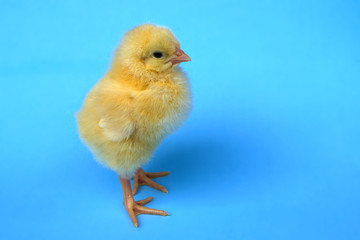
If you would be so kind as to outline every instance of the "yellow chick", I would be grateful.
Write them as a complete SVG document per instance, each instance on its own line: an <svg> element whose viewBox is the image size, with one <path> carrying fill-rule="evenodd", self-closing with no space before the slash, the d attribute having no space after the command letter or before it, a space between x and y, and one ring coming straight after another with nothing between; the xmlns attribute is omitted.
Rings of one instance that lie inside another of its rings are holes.
<svg viewBox="0 0 360 240"><path fill-rule="evenodd" d="M191 94L188 79L177 64L192 60L180 48L180 44L168 28L147 24L136 27L126 33L116 51L110 68L103 78L98 82L88 94L77 117L79 135L98 161L113 170L118 174L123 190L124 205L135 227L139 226L135 215L142 214L169 215L164 211L149 208L142 206L151 201L152 197L135 202L133 196L141 184L145 184L167 193L166 188L150 180L157 177L166 176L170 172L150 173L144 172L141 166L148 162L155 149L166 135L172 132L179 127L189 114L191 107ZM130 178L134 176L134 189L131 191Z"/></svg>

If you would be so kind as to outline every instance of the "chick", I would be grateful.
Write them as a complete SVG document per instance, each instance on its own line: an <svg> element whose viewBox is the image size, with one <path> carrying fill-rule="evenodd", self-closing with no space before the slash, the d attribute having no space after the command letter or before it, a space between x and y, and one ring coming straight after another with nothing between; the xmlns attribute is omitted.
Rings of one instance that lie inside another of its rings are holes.
<svg viewBox="0 0 360 240"><path fill-rule="evenodd" d="M145 24L136 27L126 33L116 51L110 68L103 78L95 85L85 98L82 108L77 115L77 119L79 135L98 161L113 170L118 174L123 191L124 205L134 226L139 226L135 215L142 214L169 215L164 211L149 208L142 206L151 201L151 197L135 202L133 196L140 184L145 184L167 193L166 188L150 180L154 178L164 176L170 172L147 173L142 170L141 166L148 162L155 149L166 135L172 132L179 127L189 114L191 107L191 94L188 79L177 64L192 60L180 48L180 44L169 29L149 24ZM130 178L134 176L134 190L131 192Z"/></svg>

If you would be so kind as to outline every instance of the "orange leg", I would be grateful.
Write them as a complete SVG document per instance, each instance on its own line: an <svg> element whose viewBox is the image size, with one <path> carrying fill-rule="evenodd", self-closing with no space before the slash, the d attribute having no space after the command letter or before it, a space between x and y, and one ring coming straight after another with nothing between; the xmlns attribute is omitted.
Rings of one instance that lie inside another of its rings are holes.
<svg viewBox="0 0 360 240"><path fill-rule="evenodd" d="M134 201L133 195L131 189L130 180L124 179L119 176L120 181L122 186L123 194L123 203L127 211L134 226L134 227L138 227L138 223L136 217L137 215L141 214L145 214L160 215L165 216L169 215L167 212L160 210L149 208L142 206L149 202L154 198L150 197L149 197L145 199L137 201Z"/></svg>
<svg viewBox="0 0 360 240"><path fill-rule="evenodd" d="M152 180L154 178L156 178L169 175L170 171L164 172L151 173L147 173L141 168L139 169L138 169L134 177L133 194L135 195L138 189L139 185L147 185L163 192L166 193L168 192L165 187L157 183Z"/></svg>

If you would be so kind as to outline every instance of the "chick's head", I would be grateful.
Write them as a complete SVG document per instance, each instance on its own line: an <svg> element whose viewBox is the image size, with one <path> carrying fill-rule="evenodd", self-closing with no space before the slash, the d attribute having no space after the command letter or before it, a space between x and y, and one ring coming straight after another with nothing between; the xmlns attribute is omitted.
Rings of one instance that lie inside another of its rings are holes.
<svg viewBox="0 0 360 240"><path fill-rule="evenodd" d="M184 62L192 60L180 49L180 44L170 30L166 28L157 26L150 24L145 24L134 28L125 34L121 43L116 51L112 67L115 68L119 66L124 66L137 75L143 75L147 73L163 73L171 70L181 62Z"/></svg>

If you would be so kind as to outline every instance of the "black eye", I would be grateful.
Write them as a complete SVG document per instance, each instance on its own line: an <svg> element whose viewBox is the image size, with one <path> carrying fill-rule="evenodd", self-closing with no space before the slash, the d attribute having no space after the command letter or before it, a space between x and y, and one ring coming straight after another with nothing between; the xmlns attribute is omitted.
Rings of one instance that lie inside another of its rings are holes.
<svg viewBox="0 0 360 240"><path fill-rule="evenodd" d="M160 58L164 55L163 54L162 52L157 52L159 51L155 52L154 51L153 56L156 58Z"/></svg>

